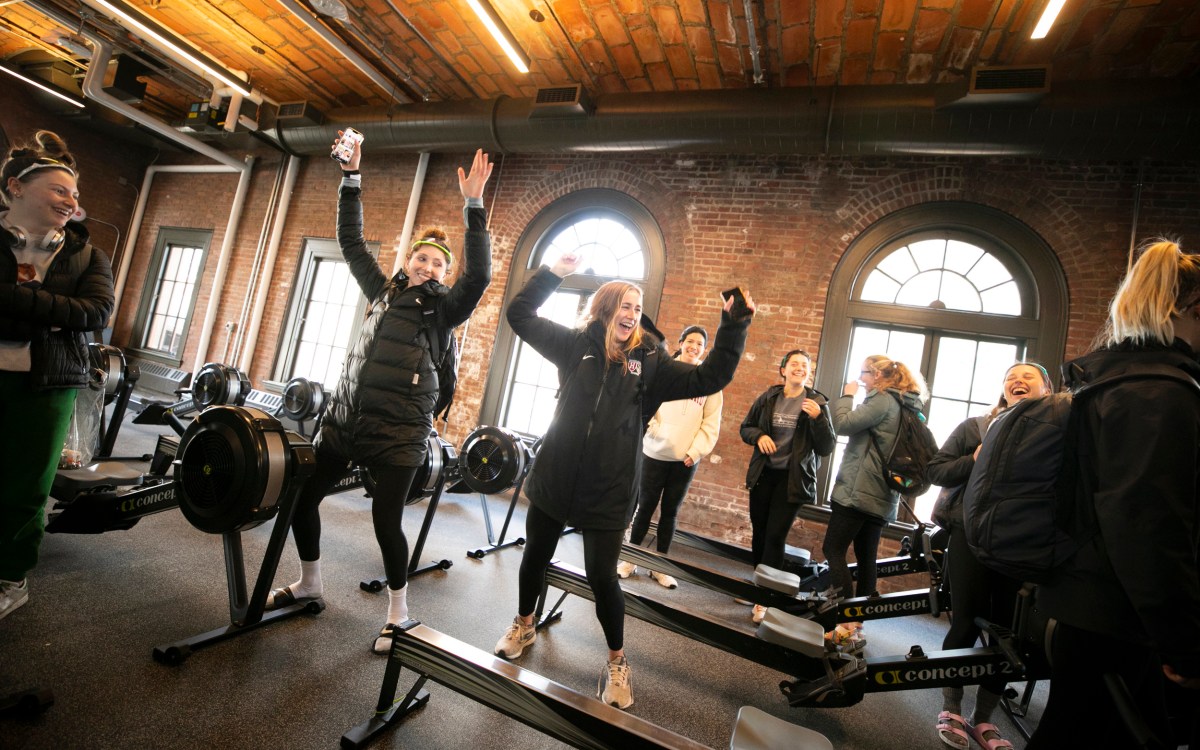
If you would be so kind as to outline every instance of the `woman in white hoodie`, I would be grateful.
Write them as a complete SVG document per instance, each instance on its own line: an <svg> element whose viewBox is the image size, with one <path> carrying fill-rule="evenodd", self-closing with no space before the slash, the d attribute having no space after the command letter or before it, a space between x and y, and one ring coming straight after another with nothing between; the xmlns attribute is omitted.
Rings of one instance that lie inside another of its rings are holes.
<svg viewBox="0 0 1200 750"><path fill-rule="evenodd" d="M656 550L663 555L668 552L676 526L677 516L699 464L712 450L719 435L723 399L721 391L711 395L663 403L649 423L643 439L643 460L639 504L630 531L630 542L641 545L644 540L656 508L661 508L657 529ZM694 325L685 329L679 340L680 350L674 355L682 362L696 366L702 360L707 344L707 334L704 328ZM649 570L649 575L662 586L671 589L678 587L672 576ZM635 565L623 561L618 564L618 576L626 578L638 570Z"/></svg>

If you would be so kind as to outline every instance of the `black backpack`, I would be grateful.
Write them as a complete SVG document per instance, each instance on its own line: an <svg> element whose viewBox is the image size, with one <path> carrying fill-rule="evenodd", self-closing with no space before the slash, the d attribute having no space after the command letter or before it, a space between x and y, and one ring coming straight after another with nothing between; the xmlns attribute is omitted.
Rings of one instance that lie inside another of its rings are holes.
<svg viewBox="0 0 1200 750"><path fill-rule="evenodd" d="M1177 368L1165 367L1120 375L1086 384L1074 391L1025 400L997 416L985 434L981 448L963 494L962 503L967 542L981 563L992 569L1017 580L1042 584L1095 533L1095 522L1088 504L1078 502L1082 403L1106 387L1129 380L1172 379L1192 385L1200 394L1200 384Z"/></svg>
<svg viewBox="0 0 1200 750"><path fill-rule="evenodd" d="M882 472L885 483L889 489L905 496L918 496L927 491L932 485L928 477L927 469L929 462L938 451L937 442L926 424L924 414L907 406L898 394L888 391L900 406L898 431L890 454L885 456L874 432L869 430L869 435L876 452L881 456Z"/></svg>

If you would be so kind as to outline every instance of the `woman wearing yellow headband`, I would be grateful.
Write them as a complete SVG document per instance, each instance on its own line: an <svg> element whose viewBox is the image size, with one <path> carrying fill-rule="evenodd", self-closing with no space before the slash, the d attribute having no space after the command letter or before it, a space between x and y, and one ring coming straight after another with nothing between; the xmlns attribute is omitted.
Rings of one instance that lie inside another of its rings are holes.
<svg viewBox="0 0 1200 750"><path fill-rule="evenodd" d="M401 526L402 512L417 470L425 461L440 386L430 341L448 342L454 328L469 319L491 280L490 241L482 195L493 166L481 149L476 152L469 174L458 168L460 190L465 200L465 267L452 287L443 284L454 260L445 232L429 230L409 248L402 271L388 279L364 242L359 144L343 170L339 193L337 237L348 266L370 304L358 339L349 350L340 379L315 440L317 468L299 500L292 529L301 563L300 580L272 592L267 605L272 608L322 597L319 504L355 463L370 473L376 485L372 498L372 516L388 582L389 604L384 628L371 644L374 653L387 654L394 627L408 619L407 591L408 545Z"/></svg>

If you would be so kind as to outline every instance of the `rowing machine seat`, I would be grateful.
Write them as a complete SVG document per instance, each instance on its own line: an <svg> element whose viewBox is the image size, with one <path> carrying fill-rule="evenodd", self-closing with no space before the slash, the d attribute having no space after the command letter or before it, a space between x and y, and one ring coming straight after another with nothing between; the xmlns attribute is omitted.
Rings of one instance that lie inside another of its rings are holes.
<svg viewBox="0 0 1200 750"><path fill-rule="evenodd" d="M788 748L796 750L833 750L833 745L825 736L817 732L791 723L766 713L752 706L743 706L739 711L729 746L731 750L770 750L778 748Z"/></svg>
<svg viewBox="0 0 1200 750"><path fill-rule="evenodd" d="M755 567L753 580L756 585L784 593L790 596L798 595L801 581L798 575L761 564Z"/></svg>
<svg viewBox="0 0 1200 750"><path fill-rule="evenodd" d="M824 628L814 620L797 617L775 608L768 608L756 632L757 637L766 642L791 649L811 658L823 658L825 654Z"/></svg>

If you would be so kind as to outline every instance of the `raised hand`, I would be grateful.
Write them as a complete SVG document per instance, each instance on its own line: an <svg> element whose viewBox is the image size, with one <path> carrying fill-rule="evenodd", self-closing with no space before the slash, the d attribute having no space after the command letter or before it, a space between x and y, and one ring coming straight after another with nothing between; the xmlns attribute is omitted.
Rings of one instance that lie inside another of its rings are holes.
<svg viewBox="0 0 1200 750"><path fill-rule="evenodd" d="M458 167L458 175L461 192L464 198L482 198L484 187L492 172L494 164L489 162L487 154L481 149L477 149L471 166L470 173L466 173L462 167Z"/></svg>
<svg viewBox="0 0 1200 750"><path fill-rule="evenodd" d="M560 256L558 260L551 266L551 271L561 278L575 272L582 261L582 256L576 253L568 252Z"/></svg>

